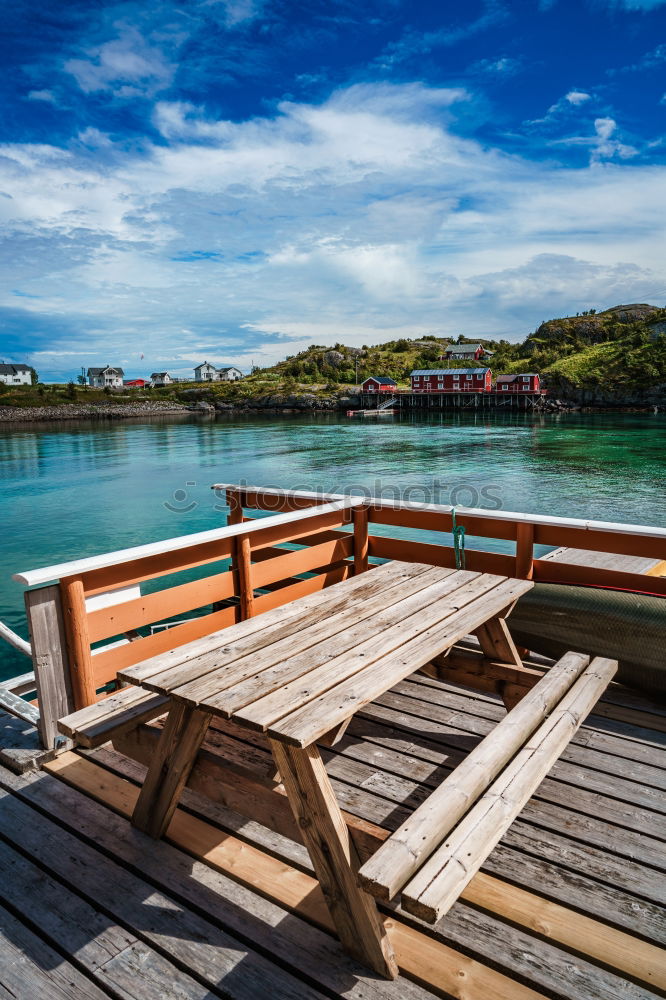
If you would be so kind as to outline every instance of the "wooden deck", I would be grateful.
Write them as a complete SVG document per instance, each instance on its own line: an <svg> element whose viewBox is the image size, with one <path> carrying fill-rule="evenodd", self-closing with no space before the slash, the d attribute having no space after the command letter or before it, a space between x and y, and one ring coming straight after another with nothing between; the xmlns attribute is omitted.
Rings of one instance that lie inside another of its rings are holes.
<svg viewBox="0 0 666 1000"><path fill-rule="evenodd" d="M424 1000L433 995L471 1000L533 1000L543 997L583 1000L637 1000L666 994L665 850L666 708L614 684L452 910L433 928L404 913L385 908L403 974L394 983L374 978L347 956L331 933L329 918L303 846L188 789L163 841L155 842L130 827L129 818L145 768L109 748L65 753L40 772L19 776L0 769L0 998L138 998L331 998ZM342 808L363 820L392 831L505 713L499 699L418 674L399 683L354 718L341 742L322 752ZM244 776L268 784L272 766L265 738L218 719L206 745L209 758L226 756L243 787ZM143 726L146 746L152 727Z"/></svg>

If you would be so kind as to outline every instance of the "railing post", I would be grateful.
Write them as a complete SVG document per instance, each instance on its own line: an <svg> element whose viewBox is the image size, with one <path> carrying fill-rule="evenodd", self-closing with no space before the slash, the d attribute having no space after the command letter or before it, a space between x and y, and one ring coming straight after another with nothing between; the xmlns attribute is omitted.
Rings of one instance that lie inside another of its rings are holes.
<svg viewBox="0 0 666 1000"><path fill-rule="evenodd" d="M368 550L369 546L368 533L369 509L365 504L353 509L354 555L354 575L357 575L368 570Z"/></svg>
<svg viewBox="0 0 666 1000"><path fill-rule="evenodd" d="M242 523L243 519L243 512L242 499L239 491L232 489L227 489L226 494L227 504L229 508L229 513L227 519L227 525Z"/></svg>
<svg viewBox="0 0 666 1000"><path fill-rule="evenodd" d="M75 709L79 709L95 703L97 699L87 621L84 587L81 577L69 577L61 580L60 587L65 628Z"/></svg>
<svg viewBox="0 0 666 1000"><path fill-rule="evenodd" d="M61 604L60 588L56 585L52 585L25 592L25 605L31 640L32 658L39 709L38 729L43 748L51 750L60 743L64 750L73 744L57 731L57 720L71 713L75 707L67 649L67 643Z"/></svg>
<svg viewBox="0 0 666 1000"><path fill-rule="evenodd" d="M533 578L534 548L534 525L522 522L518 522L516 526L516 561L515 574L517 578L530 580Z"/></svg>
<svg viewBox="0 0 666 1000"><path fill-rule="evenodd" d="M233 563L238 583L237 588L240 601L240 617L242 621L254 616L254 596L252 584L251 551L250 538L246 535L236 537L234 545L234 556Z"/></svg>

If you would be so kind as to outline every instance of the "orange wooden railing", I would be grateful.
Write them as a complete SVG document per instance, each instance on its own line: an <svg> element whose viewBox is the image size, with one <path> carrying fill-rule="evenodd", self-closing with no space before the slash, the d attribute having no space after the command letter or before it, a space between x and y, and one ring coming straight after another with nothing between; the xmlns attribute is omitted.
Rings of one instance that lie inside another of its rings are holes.
<svg viewBox="0 0 666 1000"><path fill-rule="evenodd" d="M224 496L229 508L228 527L16 575L20 582L31 585L57 580L57 585L26 594L33 646L33 660L43 709L48 695L60 716L66 704L79 709L105 695L118 670L314 592L371 567L372 561L394 559L454 567L457 554L447 538L440 542L395 537L388 532L376 533L374 527L408 529L413 537L423 532L450 533L453 527L452 507L225 484L213 487ZM491 538L514 544L512 554L466 547L465 568L546 582L568 583L636 590L666 596L666 578L535 558L535 546L568 547L666 560L666 529L457 508L456 523L464 526L468 537ZM123 594L123 589L204 566L209 574L190 582L163 581L163 588L145 595ZM142 635L135 630L195 611L197 616L150 635ZM96 644L125 635L133 640L121 646L94 648ZM90 598L104 594L108 605L91 608ZM55 686L52 673L65 674Z"/></svg>

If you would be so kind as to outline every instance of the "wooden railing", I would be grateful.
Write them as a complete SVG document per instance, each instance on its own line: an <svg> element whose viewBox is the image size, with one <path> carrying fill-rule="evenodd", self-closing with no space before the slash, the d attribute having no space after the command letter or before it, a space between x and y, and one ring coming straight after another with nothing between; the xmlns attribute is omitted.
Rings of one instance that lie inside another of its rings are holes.
<svg viewBox="0 0 666 1000"><path fill-rule="evenodd" d="M280 606L369 568L375 560L399 559L453 568L457 555L450 541L414 540L422 532L449 535L454 525L450 506L224 484L212 487L225 498L230 510L226 527L16 574L14 579L33 588L25 596L40 713L40 731L44 745L50 749L58 739L56 720L105 696L121 669L262 612ZM548 582L637 590L666 597L666 578L535 558L535 546L569 547L666 561L666 529L457 507L456 522L464 527L468 538L501 540L511 551L505 553L467 546L464 559L467 569ZM182 616L193 616L151 634L140 634L139 629ZM173 582L171 577L204 567L205 576ZM158 580L159 590L142 595L140 584ZM408 529L411 539L393 536L389 528Z"/></svg>
<svg viewBox="0 0 666 1000"><path fill-rule="evenodd" d="M546 582L630 590L666 596L666 577L656 576L550 560L535 557L535 546L564 547L652 559L656 561L666 560L666 529L657 527L469 508L456 507L456 524L465 528L467 538L489 538L513 543L513 555L468 547L465 554L467 569L489 572ZM396 559L446 566L455 566L455 551L452 545L392 537L386 534L372 534L373 524L409 529L411 535L419 531L451 534L453 527L452 506L387 499L367 498L361 503L369 522L368 552L369 558ZM276 511L302 510L311 505L340 500L342 495L271 489L230 484L216 484L213 489L237 497L233 502L243 508Z"/></svg>
<svg viewBox="0 0 666 1000"><path fill-rule="evenodd" d="M53 747L57 719L102 697L120 669L342 580L354 572L355 534L349 531L362 501L349 497L256 519L245 517L235 495L230 493L229 524L223 528L16 574L14 579L29 586L58 582L26 592L26 605L41 715L40 728L45 746ZM162 589L142 595L138 584L190 571L199 567L211 568L211 573L196 580L174 584L168 579ZM143 636L138 629L189 612L197 614L181 624ZM359 548L358 566L364 566L363 550ZM94 644L113 639L117 641L93 649Z"/></svg>

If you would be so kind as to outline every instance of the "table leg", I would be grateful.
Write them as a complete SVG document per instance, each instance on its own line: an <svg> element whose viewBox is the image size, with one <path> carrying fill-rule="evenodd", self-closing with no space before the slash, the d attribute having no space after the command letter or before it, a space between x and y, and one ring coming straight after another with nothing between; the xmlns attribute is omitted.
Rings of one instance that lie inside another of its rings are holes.
<svg viewBox="0 0 666 1000"><path fill-rule="evenodd" d="M169 825L183 788L187 781L211 719L211 714L173 701L152 759L132 816L132 824L154 838L161 837Z"/></svg>
<svg viewBox="0 0 666 1000"><path fill-rule="evenodd" d="M505 617L498 616L491 619L475 631L484 655L490 659L522 667L522 661L510 633Z"/></svg>
<svg viewBox="0 0 666 1000"><path fill-rule="evenodd" d="M318 749L315 744L302 750L270 739L271 750L282 778L292 809L300 828L337 931L344 947L360 961L385 977L395 979L399 972L391 944L374 899L358 887L356 875L360 864L345 822L337 802Z"/></svg>

